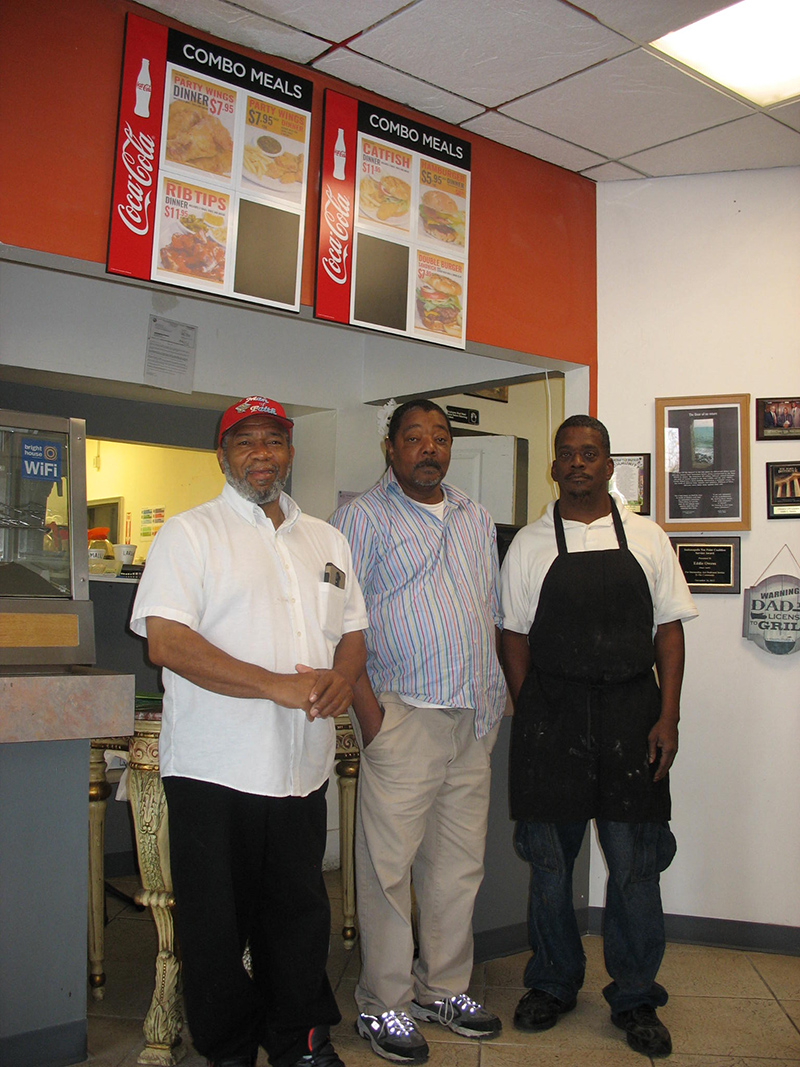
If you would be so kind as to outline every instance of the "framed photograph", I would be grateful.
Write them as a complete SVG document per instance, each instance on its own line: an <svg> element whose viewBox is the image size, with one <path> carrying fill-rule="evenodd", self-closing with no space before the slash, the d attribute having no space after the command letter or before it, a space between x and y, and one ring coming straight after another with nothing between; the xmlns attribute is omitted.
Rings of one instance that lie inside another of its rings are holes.
<svg viewBox="0 0 800 1067"><path fill-rule="evenodd" d="M656 520L667 532L678 532L685 530L708 532L750 530L749 394L656 398Z"/></svg>
<svg viewBox="0 0 800 1067"><path fill-rule="evenodd" d="M651 485L651 453L620 453L611 455L614 465L614 473L609 484L609 491L622 497L628 510L643 515L650 515Z"/></svg>
<svg viewBox="0 0 800 1067"><path fill-rule="evenodd" d="M756 440L787 439L800 439L800 395L795 397L763 398L756 398Z"/></svg>
<svg viewBox="0 0 800 1067"><path fill-rule="evenodd" d="M766 464L767 490L767 519L800 518L800 462L772 462Z"/></svg>
<svg viewBox="0 0 800 1067"><path fill-rule="evenodd" d="M498 386L490 386L472 389L464 389L465 395L494 400L503 403L508 403L508 385L500 385Z"/></svg>
<svg viewBox="0 0 800 1067"><path fill-rule="evenodd" d="M740 593L740 537L669 537L692 593Z"/></svg>

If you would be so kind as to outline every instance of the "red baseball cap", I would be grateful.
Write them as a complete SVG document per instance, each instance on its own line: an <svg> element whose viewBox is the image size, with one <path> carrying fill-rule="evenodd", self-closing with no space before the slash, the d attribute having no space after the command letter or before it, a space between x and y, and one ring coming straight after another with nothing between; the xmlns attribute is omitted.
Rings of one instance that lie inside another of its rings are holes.
<svg viewBox="0 0 800 1067"><path fill-rule="evenodd" d="M239 422L253 415L262 415L272 417L290 433L294 425L293 421L286 416L285 410L281 404L271 399L256 395L247 397L228 408L223 414L221 419L218 443L221 447L222 438L225 433Z"/></svg>

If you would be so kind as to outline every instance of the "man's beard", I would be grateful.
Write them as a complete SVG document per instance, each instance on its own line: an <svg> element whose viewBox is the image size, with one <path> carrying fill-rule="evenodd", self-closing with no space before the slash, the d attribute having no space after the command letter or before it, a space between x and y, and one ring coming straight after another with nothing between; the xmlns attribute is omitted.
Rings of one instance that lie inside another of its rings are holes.
<svg viewBox="0 0 800 1067"><path fill-rule="evenodd" d="M283 479L276 477L271 486L263 489L256 489L247 480L247 469L243 478L236 478L233 474L226 455L223 451L221 462L221 466L227 482L243 499L258 505L262 505L273 502L278 499L284 488L291 470L290 465Z"/></svg>
<svg viewBox="0 0 800 1067"><path fill-rule="evenodd" d="M422 461L414 466L410 480L413 484L420 488L430 488L439 485L444 477L444 472L440 464L435 461Z"/></svg>

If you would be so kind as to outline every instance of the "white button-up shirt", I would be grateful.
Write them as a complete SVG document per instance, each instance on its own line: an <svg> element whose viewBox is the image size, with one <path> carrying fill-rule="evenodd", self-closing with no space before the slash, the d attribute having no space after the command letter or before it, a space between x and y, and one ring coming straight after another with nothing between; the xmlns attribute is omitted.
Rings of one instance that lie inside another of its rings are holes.
<svg viewBox="0 0 800 1067"><path fill-rule="evenodd" d="M293 500L282 493L279 504L286 518L277 530L259 506L245 500L227 483L218 498L166 521L152 545L136 597L131 622L132 631L146 637L146 618L151 615L182 623L230 655L278 673L293 673L297 663L330 669L337 644L344 633L367 628L367 615L346 539L325 522L302 514ZM164 703L160 747L161 776L178 775L223 785L245 792L270 796L305 796L321 786L331 773L335 750L334 724L330 718L308 721L303 710L285 708L268 700L230 697L207 690L164 668ZM324 568L330 561L346 575L344 590L323 582Z"/></svg>
<svg viewBox="0 0 800 1067"><path fill-rule="evenodd" d="M554 506L551 501L542 517L517 533L508 551L501 570L501 590L505 628L527 635L535 618L542 585L551 565L558 556L553 515ZM687 621L698 614L676 555L666 534L653 522L619 506L628 547L641 566L647 580L653 604L654 619L653 634L659 625L678 620ZM619 546L611 513L588 524L571 520L563 520L567 551L572 552L615 550Z"/></svg>

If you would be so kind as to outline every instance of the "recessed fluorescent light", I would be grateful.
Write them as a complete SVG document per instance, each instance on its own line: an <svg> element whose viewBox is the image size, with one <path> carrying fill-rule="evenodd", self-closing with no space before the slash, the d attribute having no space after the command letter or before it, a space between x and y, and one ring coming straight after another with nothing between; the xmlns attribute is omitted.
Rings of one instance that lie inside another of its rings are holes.
<svg viewBox="0 0 800 1067"><path fill-rule="evenodd" d="M741 0L743 1L652 42L653 47L758 105L767 106L800 94L800 2L796 0Z"/></svg>

